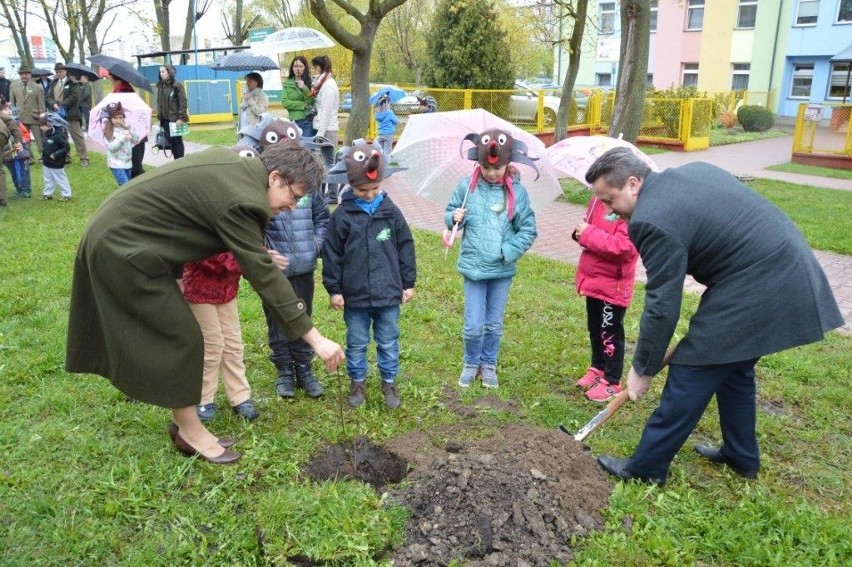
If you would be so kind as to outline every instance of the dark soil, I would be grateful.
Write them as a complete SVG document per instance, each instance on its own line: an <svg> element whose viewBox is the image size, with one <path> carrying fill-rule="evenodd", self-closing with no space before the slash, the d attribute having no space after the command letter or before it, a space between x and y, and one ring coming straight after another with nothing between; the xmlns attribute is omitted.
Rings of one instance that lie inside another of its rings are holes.
<svg viewBox="0 0 852 567"><path fill-rule="evenodd" d="M503 566L550 565L553 560L566 565L574 555L569 542L572 535L582 536L602 526L601 511L607 504L612 489L605 474L582 444L562 432L515 424L495 430L493 437L478 441L450 440L438 453L421 431L391 440L386 447L413 463L422 462L409 477L405 487L391 492L389 501L403 506L411 511L405 542L393 555L395 565L447 565L454 559L462 560L465 566L496 565ZM429 463L422 457L427 453L432 457Z"/></svg>
<svg viewBox="0 0 852 567"><path fill-rule="evenodd" d="M313 480L325 480L343 478L362 481L380 490L389 484L395 484L404 479L408 472L407 462L402 458L360 436L351 442L335 445L324 450L310 461L302 472Z"/></svg>

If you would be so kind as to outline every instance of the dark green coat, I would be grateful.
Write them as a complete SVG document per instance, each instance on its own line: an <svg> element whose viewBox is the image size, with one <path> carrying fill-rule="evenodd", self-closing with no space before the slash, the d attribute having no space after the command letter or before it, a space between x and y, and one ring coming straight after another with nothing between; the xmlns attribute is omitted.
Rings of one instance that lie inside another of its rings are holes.
<svg viewBox="0 0 852 567"><path fill-rule="evenodd" d="M225 148L212 148L161 167L126 184L108 198L93 215L78 247L74 269L67 342L66 371L98 374L110 379L114 386L133 399L169 408L186 407L200 402L204 347L201 331L174 279L184 263L199 260L227 250L232 250L246 277L291 340L301 336L313 327L304 304L268 256L261 234L269 219L270 210L266 192L268 172L259 158L242 158Z"/></svg>

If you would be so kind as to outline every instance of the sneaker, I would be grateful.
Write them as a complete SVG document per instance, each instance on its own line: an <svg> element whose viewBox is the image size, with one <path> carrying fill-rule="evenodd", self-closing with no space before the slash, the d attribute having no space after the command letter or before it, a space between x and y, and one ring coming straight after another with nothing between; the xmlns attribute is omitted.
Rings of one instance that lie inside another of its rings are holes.
<svg viewBox="0 0 852 567"><path fill-rule="evenodd" d="M67 197L64 196L59 198L59 202L68 202L72 200L72 198L71 196L67 196Z"/></svg>
<svg viewBox="0 0 852 567"><path fill-rule="evenodd" d="M586 397L590 400L598 402L606 402L622 391L622 387L618 384L612 385L604 380L600 380L590 389L585 393Z"/></svg>
<svg viewBox="0 0 852 567"><path fill-rule="evenodd" d="M365 388L365 381L352 381L351 383L350 394L348 400L349 405L354 408L361 406L365 401L366 397Z"/></svg>
<svg viewBox="0 0 852 567"><path fill-rule="evenodd" d="M196 405L196 411L199 418L202 422L209 422L215 417L218 412L218 406L214 403Z"/></svg>
<svg viewBox="0 0 852 567"><path fill-rule="evenodd" d="M461 388L467 388L471 386L477 375L479 371L479 367L475 365L468 364L464 364L463 369L459 377L458 384Z"/></svg>
<svg viewBox="0 0 852 567"><path fill-rule="evenodd" d="M583 377L576 382L576 386L584 390L588 390L594 386L605 376L603 371L593 367L589 367Z"/></svg>
<svg viewBox="0 0 852 567"><path fill-rule="evenodd" d="M249 399L240 404L231 408L235 413L243 418L248 421L252 421L258 418L259 414L256 409L252 401Z"/></svg>
<svg viewBox="0 0 852 567"><path fill-rule="evenodd" d="M394 382L390 382L382 381L382 385L381 387L385 402L388 407L392 409L396 409L401 405L401 401L396 391L395 384Z"/></svg>
<svg viewBox="0 0 852 567"><path fill-rule="evenodd" d="M496 367L493 365L481 365L481 373L482 383L483 387L493 389L497 389L499 386L498 377L496 371Z"/></svg>
<svg viewBox="0 0 852 567"><path fill-rule="evenodd" d="M43 195L41 199L41 200L46 201L52 200L53 199L52 195Z"/></svg>

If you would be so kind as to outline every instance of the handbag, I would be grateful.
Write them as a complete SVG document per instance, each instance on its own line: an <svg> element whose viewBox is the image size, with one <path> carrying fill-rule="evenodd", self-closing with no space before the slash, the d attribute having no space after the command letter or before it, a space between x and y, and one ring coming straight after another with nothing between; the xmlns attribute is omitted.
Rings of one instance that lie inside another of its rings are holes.
<svg viewBox="0 0 852 567"><path fill-rule="evenodd" d="M156 153L156 150L161 150L165 153L166 157L170 157L167 151L171 149L169 138L166 135L165 131L161 128L157 130L155 137L155 142L153 146L154 153Z"/></svg>
<svg viewBox="0 0 852 567"><path fill-rule="evenodd" d="M305 119L306 120L313 120L313 118L317 116L318 112L316 106L311 106L306 110Z"/></svg>
<svg viewBox="0 0 852 567"><path fill-rule="evenodd" d="M169 133L171 137L181 137L189 134L189 127L187 123L183 123L179 124L176 122L169 122Z"/></svg>

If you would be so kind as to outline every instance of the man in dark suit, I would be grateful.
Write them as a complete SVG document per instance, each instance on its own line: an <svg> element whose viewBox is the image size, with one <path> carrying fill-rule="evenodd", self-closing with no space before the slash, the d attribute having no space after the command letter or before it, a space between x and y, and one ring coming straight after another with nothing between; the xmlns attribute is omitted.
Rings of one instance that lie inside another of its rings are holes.
<svg viewBox="0 0 852 567"><path fill-rule="evenodd" d="M606 152L591 167L586 176L597 197L615 213L628 220L629 236L639 251L647 273L646 296L634 358L626 383L631 401L639 399L647 391L651 378L661 370L666 352L679 318L684 278L688 274L707 287L687 332L674 351L659 405L648 420L637 448L628 460L603 455L597 459L607 472L623 479L635 478L664 485L671 461L696 426L712 397L716 395L723 443L719 449L698 444L695 451L712 462L723 463L745 478L756 478L760 465L755 429L756 411L755 365L761 356L820 340L826 332L844 323L824 273L797 226L778 208L720 168L699 162L655 173L629 149L619 148Z"/></svg>
<svg viewBox="0 0 852 567"><path fill-rule="evenodd" d="M73 77L68 74L64 64L58 62L55 66L56 77L48 88L46 100L48 108L55 112L59 112L68 123L68 129L83 167L87 167L89 163L86 144L82 128L82 117L80 106L82 91L80 83ZM70 158L66 161L70 163Z"/></svg>

